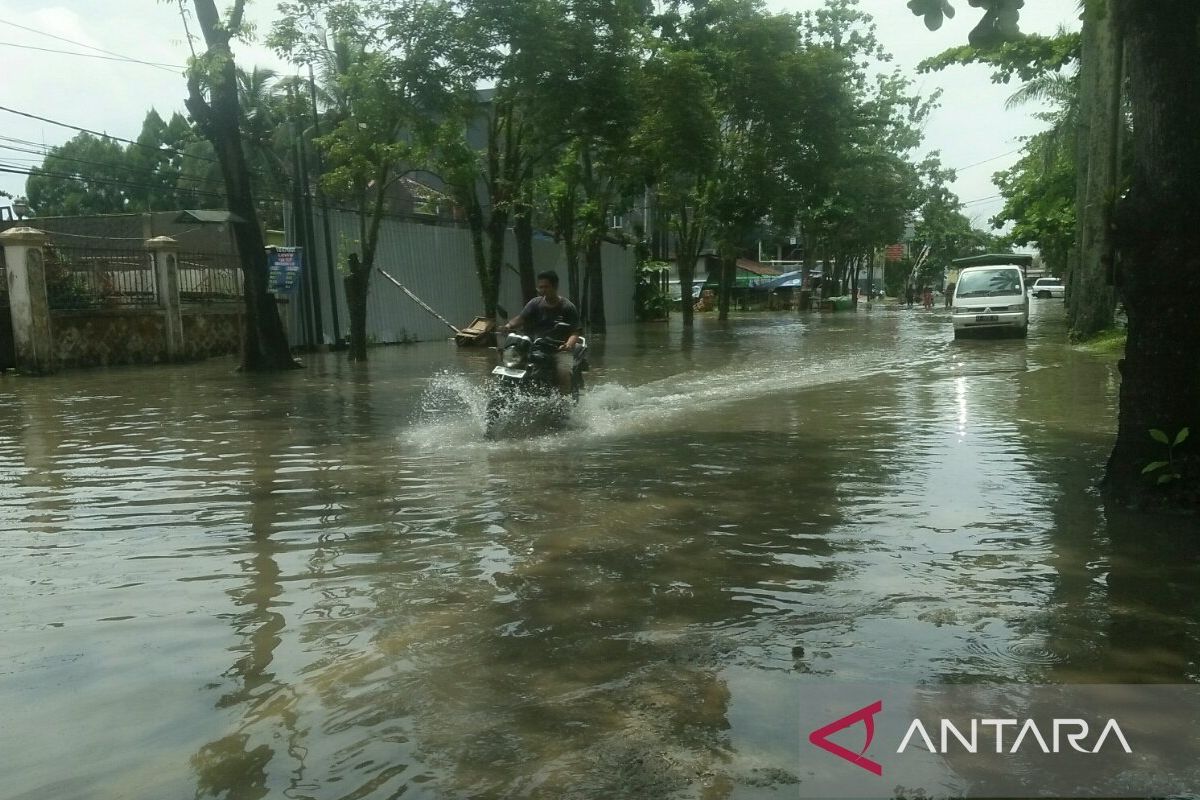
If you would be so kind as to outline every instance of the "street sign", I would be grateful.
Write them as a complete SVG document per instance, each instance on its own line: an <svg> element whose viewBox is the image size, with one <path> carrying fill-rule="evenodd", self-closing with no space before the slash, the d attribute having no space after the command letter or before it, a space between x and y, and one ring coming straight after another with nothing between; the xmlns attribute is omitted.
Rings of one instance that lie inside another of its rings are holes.
<svg viewBox="0 0 1200 800"><path fill-rule="evenodd" d="M894 262L903 260L905 247L903 244L893 244L886 247L885 254L886 260L890 262Z"/></svg>
<svg viewBox="0 0 1200 800"><path fill-rule="evenodd" d="M278 294L289 294L296 290L299 284L299 277L302 266L302 247L267 247L269 280L268 285L269 291Z"/></svg>

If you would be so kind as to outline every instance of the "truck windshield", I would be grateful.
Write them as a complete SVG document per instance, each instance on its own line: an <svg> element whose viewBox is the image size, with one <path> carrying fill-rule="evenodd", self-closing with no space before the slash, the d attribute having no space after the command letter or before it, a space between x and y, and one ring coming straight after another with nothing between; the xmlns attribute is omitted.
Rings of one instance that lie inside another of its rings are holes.
<svg viewBox="0 0 1200 800"><path fill-rule="evenodd" d="M956 297L987 296L1017 294L1021 294L1021 281L1019 269L1010 267L965 272L960 275L956 291Z"/></svg>

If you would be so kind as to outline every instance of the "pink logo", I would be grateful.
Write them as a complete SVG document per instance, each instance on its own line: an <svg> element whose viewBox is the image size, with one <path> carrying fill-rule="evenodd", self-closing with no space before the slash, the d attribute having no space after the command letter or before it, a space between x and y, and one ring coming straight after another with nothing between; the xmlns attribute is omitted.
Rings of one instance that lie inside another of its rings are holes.
<svg viewBox="0 0 1200 800"><path fill-rule="evenodd" d="M809 734L810 743L878 776L882 776L882 766L864 755L870 746L874 735L874 715L882 712L882 700L873 703L814 731ZM866 731L866 740L861 751L856 753L829 740L827 737L860 722L864 724Z"/></svg>

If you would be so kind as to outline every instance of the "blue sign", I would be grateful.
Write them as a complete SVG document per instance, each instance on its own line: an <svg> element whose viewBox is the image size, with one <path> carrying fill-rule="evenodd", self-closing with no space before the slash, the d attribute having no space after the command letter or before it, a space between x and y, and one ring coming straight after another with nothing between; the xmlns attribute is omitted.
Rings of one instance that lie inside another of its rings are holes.
<svg viewBox="0 0 1200 800"><path fill-rule="evenodd" d="M302 267L302 247L267 247L269 277L268 284L269 291L278 294L289 294L295 291L299 284L299 278Z"/></svg>

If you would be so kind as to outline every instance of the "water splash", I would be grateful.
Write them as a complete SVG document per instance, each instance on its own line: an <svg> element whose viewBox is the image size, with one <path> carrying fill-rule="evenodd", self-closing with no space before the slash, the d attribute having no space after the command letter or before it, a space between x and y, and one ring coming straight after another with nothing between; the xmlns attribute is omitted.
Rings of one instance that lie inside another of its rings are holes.
<svg viewBox="0 0 1200 800"><path fill-rule="evenodd" d="M488 440L486 418L490 384L458 372L444 371L433 377L423 395L418 416L405 435L406 441L423 449L516 447L532 450L551 450L578 444L580 440L625 436L676 425L701 413L712 412L732 402L741 402L771 395L864 379L897 369L894 357L887 353L863 355L851 369L831 368L827 360L806 362L792 354L758 360L754 365L676 374L635 386L602 382L587 387L576 406L569 398L534 395L518 398L501 409L494 439ZM932 353L919 361L937 361Z"/></svg>
<svg viewBox="0 0 1200 800"><path fill-rule="evenodd" d="M421 398L416 418L404 433L405 441L423 450L441 447L448 443L459 445L475 442L482 444L485 430L486 386L461 373L445 370L432 376Z"/></svg>

